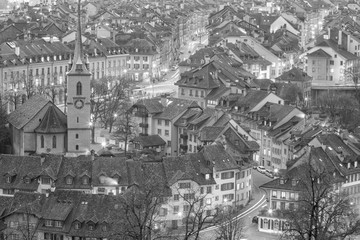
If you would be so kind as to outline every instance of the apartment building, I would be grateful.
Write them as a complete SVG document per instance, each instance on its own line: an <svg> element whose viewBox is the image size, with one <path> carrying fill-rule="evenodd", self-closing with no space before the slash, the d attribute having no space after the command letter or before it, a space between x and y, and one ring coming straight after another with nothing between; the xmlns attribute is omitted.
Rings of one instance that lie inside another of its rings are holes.
<svg viewBox="0 0 360 240"><path fill-rule="evenodd" d="M258 228L260 232L277 233L282 233L284 229L288 228L289 224L282 214L282 211L289 209L296 209L298 202L304 190L304 185L303 181L308 181L302 177L304 176L302 165L303 167L310 163L319 169L326 166L326 173L333 178L334 191L338 191L345 180L344 174L347 169L339 164L341 159L333 158L332 154L324 150L320 147L317 148L313 147L309 147L306 152L297 160L297 162L287 169L286 172L279 177L267 183L266 183L259 187L265 190L269 201L269 207L260 212Z"/></svg>

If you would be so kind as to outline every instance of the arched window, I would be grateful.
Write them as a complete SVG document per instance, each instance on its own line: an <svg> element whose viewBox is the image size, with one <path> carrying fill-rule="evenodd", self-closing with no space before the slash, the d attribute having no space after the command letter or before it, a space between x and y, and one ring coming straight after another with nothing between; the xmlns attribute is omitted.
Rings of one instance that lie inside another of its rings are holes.
<svg viewBox="0 0 360 240"><path fill-rule="evenodd" d="M52 143L52 148L56 148L56 144L57 146L56 141L56 136L53 136Z"/></svg>
<svg viewBox="0 0 360 240"><path fill-rule="evenodd" d="M44 148L44 136L42 134L41 139L41 148Z"/></svg>
<svg viewBox="0 0 360 240"><path fill-rule="evenodd" d="M76 86L76 95L82 95L82 86L81 82L78 82Z"/></svg>

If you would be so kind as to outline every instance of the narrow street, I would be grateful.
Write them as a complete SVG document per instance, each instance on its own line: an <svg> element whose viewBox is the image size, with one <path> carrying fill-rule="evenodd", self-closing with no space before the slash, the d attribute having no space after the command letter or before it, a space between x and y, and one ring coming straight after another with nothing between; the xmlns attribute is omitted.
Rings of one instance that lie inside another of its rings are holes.
<svg viewBox="0 0 360 240"><path fill-rule="evenodd" d="M242 219L245 227L242 239L253 240L275 240L279 239L279 235L264 233L258 231L258 225L252 222L253 217L256 216L261 209L267 206L267 203L265 193L259 186L271 180L272 179L260 173L256 170L252 170L253 184L253 202L250 202L251 207L245 207L245 210L239 214L236 218ZM216 240L217 229L214 225L214 227L210 227L206 229L201 232L201 240Z"/></svg>

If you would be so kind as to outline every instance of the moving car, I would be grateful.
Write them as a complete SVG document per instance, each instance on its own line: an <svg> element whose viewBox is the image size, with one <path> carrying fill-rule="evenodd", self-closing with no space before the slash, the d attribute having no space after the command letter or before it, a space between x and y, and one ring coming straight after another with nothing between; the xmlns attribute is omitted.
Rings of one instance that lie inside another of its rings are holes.
<svg viewBox="0 0 360 240"><path fill-rule="evenodd" d="M257 169L257 171L261 173L265 173L266 171L265 167L263 166L258 166Z"/></svg>
<svg viewBox="0 0 360 240"><path fill-rule="evenodd" d="M274 175L272 171L268 170L266 170L265 173L265 175L271 178L274 178Z"/></svg>

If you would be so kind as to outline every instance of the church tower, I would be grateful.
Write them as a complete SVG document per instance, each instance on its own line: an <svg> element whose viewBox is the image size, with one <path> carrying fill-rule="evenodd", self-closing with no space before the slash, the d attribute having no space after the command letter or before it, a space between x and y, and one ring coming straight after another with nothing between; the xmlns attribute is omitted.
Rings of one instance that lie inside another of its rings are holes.
<svg viewBox="0 0 360 240"><path fill-rule="evenodd" d="M90 84L91 74L88 69L87 63L83 53L81 35L80 8L80 0L78 2L78 13L77 34L74 53L74 57L72 63L70 63L67 84L67 134L68 144L67 149L68 153L82 154L90 151L90 142L91 138L89 122L90 124Z"/></svg>

